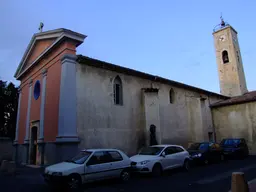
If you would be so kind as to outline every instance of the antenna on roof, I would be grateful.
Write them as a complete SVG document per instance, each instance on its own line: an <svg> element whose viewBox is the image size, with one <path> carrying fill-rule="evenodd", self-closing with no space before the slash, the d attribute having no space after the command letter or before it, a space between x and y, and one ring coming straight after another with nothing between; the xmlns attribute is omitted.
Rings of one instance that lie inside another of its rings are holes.
<svg viewBox="0 0 256 192"><path fill-rule="evenodd" d="M44 26L43 22L40 22L40 24L38 29L41 33L42 31Z"/></svg>
<svg viewBox="0 0 256 192"><path fill-rule="evenodd" d="M222 16L222 12L220 17L221 21L221 27L223 27L227 24L224 22L224 20Z"/></svg>
<svg viewBox="0 0 256 192"><path fill-rule="evenodd" d="M213 32L215 32L227 26L228 26L230 25L226 22L224 20L222 16L222 12L220 18L221 19L221 23L220 23L214 27Z"/></svg>

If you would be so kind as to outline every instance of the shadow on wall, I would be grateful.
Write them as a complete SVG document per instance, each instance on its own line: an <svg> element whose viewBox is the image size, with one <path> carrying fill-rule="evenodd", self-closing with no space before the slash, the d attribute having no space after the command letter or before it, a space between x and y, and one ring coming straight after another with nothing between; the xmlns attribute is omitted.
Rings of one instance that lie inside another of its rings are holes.
<svg viewBox="0 0 256 192"><path fill-rule="evenodd" d="M144 147L148 145L147 142L147 135L149 138L149 143L150 147L152 145L157 145L158 143L156 137L156 126L152 124L153 125L150 125L149 133L148 131L147 133L141 132L139 133L137 145L137 152L141 150Z"/></svg>
<svg viewBox="0 0 256 192"><path fill-rule="evenodd" d="M156 126L152 124L151 126L150 124L150 146L154 145L158 145L158 143L156 137Z"/></svg>
<svg viewBox="0 0 256 192"><path fill-rule="evenodd" d="M174 138L166 139L162 138L162 142L160 143L159 144L156 138L156 131L157 127L156 126L152 124L150 127L149 132L145 133L141 131L138 135L137 149L137 153L138 152L144 147L148 145L168 144L171 144L180 145L187 149L189 144L188 140L184 138L179 138L181 139ZM147 145L147 136L149 138L149 142Z"/></svg>
<svg viewBox="0 0 256 192"><path fill-rule="evenodd" d="M138 137L137 148L137 152L141 150L142 148L146 146L146 137L144 132L140 132Z"/></svg>
<svg viewBox="0 0 256 192"><path fill-rule="evenodd" d="M13 146L13 143L11 139L6 137L0 137L0 162L2 162L2 160L9 160L9 161L13 160L13 157L15 150Z"/></svg>

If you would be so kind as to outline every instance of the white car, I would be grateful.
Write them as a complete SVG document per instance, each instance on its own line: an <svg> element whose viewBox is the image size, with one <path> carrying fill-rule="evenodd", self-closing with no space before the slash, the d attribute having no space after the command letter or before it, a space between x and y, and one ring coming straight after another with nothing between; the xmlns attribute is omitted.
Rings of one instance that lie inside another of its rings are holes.
<svg viewBox="0 0 256 192"><path fill-rule="evenodd" d="M182 146L176 145L153 145L155 146L146 147L141 150L139 154L136 155L131 157L133 169L137 172L144 173L153 173L153 175L157 176L161 175L162 171L180 167L184 167L187 171L189 168L190 156L188 152Z"/></svg>
<svg viewBox="0 0 256 192"><path fill-rule="evenodd" d="M124 181L129 180L130 176L131 161L127 155L121 151L116 149L90 149L86 150L82 150L78 155L71 159L67 161L56 164L46 167L44 172L44 176L46 183L55 185L56 184L67 184L71 188L79 188L82 183L92 182L93 181L119 177Z"/></svg>

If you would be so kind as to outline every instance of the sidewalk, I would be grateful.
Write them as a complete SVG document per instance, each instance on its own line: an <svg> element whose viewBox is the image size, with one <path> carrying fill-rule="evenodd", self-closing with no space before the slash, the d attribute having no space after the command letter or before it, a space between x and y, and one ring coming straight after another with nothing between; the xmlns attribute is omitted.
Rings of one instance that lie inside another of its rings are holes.
<svg viewBox="0 0 256 192"><path fill-rule="evenodd" d="M7 192L7 191L12 192L26 191L27 192L35 192L33 191L41 192L48 191L45 189L45 185L42 176L41 177L42 169L40 168L24 166L17 166L15 174L10 174L2 172L0 174L0 183L1 189L0 191Z"/></svg>

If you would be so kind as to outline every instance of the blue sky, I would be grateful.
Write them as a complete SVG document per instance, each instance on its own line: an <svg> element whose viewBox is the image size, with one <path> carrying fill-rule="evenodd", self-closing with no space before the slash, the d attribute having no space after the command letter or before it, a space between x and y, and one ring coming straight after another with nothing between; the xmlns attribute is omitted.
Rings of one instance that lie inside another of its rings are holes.
<svg viewBox="0 0 256 192"><path fill-rule="evenodd" d="M12 77L33 34L37 32L40 21L44 21L44 31L59 28L67 28L84 34L88 36L78 50L78 54L81 54L116 64L163 77L198 87L219 93L219 84L212 33L214 26L220 22L219 18L221 11L225 20L237 30L247 82L248 90L256 90L255 78L256 70L256 58L255 39L256 29L255 21L256 15L256 1L252 0L243 1L233 0L217 0L213 1L197 0L162 0L158 1L146 0L132 0L126 1L108 0L92 0L52 1L48 0L40 1L28 0L24 1L4 0L0 2L0 21L1 25L0 36L0 79L11 81L20 84Z"/></svg>

